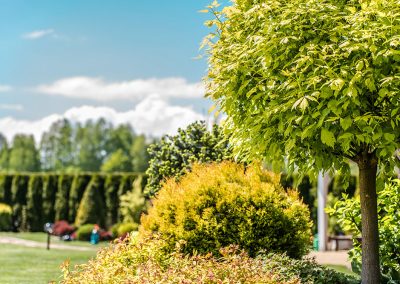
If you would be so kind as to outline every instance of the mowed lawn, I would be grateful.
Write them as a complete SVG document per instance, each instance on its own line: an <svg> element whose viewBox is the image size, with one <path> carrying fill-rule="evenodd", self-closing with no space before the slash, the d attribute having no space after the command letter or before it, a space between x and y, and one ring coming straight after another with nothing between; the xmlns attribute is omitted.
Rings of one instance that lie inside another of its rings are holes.
<svg viewBox="0 0 400 284"><path fill-rule="evenodd" d="M93 246L88 243L82 242L62 242L56 239L52 239L52 243L60 243L69 245L86 246L92 249L88 251L68 250L52 249L49 251L43 248L34 248L17 245L5 244L0 244L0 283L4 284L8 283L12 284L19 283L47 283L50 281L59 281L62 274L60 266L66 259L70 260L72 266L86 262L91 258L95 257L97 250L106 245L105 242L99 246ZM1 233L0 236L9 236L42 242L46 242L46 235L41 233L23 233L19 234Z"/></svg>

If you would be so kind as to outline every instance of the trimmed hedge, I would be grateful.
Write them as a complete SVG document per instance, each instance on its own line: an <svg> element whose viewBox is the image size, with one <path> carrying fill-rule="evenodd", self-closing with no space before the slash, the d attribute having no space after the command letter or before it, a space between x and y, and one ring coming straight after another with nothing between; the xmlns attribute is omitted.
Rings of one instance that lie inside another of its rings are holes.
<svg viewBox="0 0 400 284"><path fill-rule="evenodd" d="M120 221L119 210L119 197L132 188L132 183L142 174L132 173L118 173L114 174L92 173L67 174L45 173L20 173L16 174L4 173L0 173L0 203L8 204L12 209L12 224L14 230L25 231L42 231L44 223L51 222L55 222L59 220L66 220L70 223L74 223L77 217L79 206L85 193L90 187L97 192L97 200L94 204L98 207L95 211L99 224L109 226ZM96 183L91 181L96 179Z"/></svg>
<svg viewBox="0 0 400 284"><path fill-rule="evenodd" d="M91 234L94 228L94 224L86 224L82 226L78 228L78 229L76 232L76 236L78 240L83 241L89 241L91 236Z"/></svg>
<svg viewBox="0 0 400 284"><path fill-rule="evenodd" d="M102 213L106 211L104 200L102 196L101 192L103 188L102 179L98 176L93 176L88 186L85 190L84 194L80 203L75 222L75 225L79 227L85 224L98 224L102 227L104 227L106 214Z"/></svg>

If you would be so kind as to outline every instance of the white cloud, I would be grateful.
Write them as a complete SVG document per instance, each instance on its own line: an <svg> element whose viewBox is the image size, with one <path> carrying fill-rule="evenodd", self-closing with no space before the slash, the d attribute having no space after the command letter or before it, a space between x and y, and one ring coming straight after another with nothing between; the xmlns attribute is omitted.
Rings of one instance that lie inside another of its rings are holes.
<svg viewBox="0 0 400 284"><path fill-rule="evenodd" d="M7 85L0 85L0 92L7 92L12 90L12 87Z"/></svg>
<svg viewBox="0 0 400 284"><path fill-rule="evenodd" d="M35 88L36 92L58 96L62 96L79 99L89 99L103 102L117 100L137 101L145 98L151 95L158 95L164 98L196 98L204 96L204 86L200 83L189 83L184 78L144 79L140 79L127 81L111 82L105 82L102 78L82 77L72 77L59 80L47 85L41 85Z"/></svg>
<svg viewBox="0 0 400 284"><path fill-rule="evenodd" d="M73 122L79 122L83 123L90 119L96 120L102 117L116 125L121 124L128 123L132 126L136 133L154 136L161 136L164 134L171 134L175 133L179 127L183 127L194 121L204 119L204 116L196 112L190 107L174 106L157 96L150 96L139 103L133 110L125 112L119 112L112 108L107 107L82 106L69 109L63 114L54 114L35 121L19 120L9 117L0 119L0 130L10 141L16 133L33 134L36 140L39 141L42 133L48 130L52 123L63 118L66 118Z"/></svg>
<svg viewBox="0 0 400 284"><path fill-rule="evenodd" d="M52 29L46 29L42 30L37 30L27 33L22 36L25 39L34 40L42 38L46 36L53 35L55 34L55 31Z"/></svg>
<svg viewBox="0 0 400 284"><path fill-rule="evenodd" d="M21 111L24 109L22 105L18 104L0 104L0 109L6 110Z"/></svg>

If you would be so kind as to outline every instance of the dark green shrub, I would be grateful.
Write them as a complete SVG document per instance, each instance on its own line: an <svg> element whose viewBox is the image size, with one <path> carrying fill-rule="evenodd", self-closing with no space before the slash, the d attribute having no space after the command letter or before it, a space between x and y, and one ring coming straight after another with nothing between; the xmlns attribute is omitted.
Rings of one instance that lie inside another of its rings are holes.
<svg viewBox="0 0 400 284"><path fill-rule="evenodd" d="M75 225L79 227L85 224L98 224L102 227L104 227L105 219L105 205L101 195L101 181L98 175L93 175L91 180L86 189L80 202L79 208L76 216Z"/></svg>
<svg viewBox="0 0 400 284"><path fill-rule="evenodd" d="M139 230L138 229L138 224L134 223L122 223L118 226L117 231L117 236L119 237L124 236L128 233Z"/></svg>
<svg viewBox="0 0 400 284"><path fill-rule="evenodd" d="M76 216L79 206L81 200L84 192L86 188L90 181L91 176L86 174L76 174L78 175L74 175L71 187L69 199L69 219L68 217L69 222L74 222L76 217Z"/></svg>
<svg viewBox="0 0 400 284"><path fill-rule="evenodd" d="M202 121L191 123L186 129L178 129L178 134L174 136L165 135L159 142L151 145L148 149L150 157L149 166L146 172L148 176L148 182L146 188L146 195L153 197L161 188L162 183L167 179L172 177L179 178L189 170L194 162L202 163L215 161L218 162L231 158L231 150L228 142L228 138L216 123L211 131L207 130L206 122Z"/></svg>
<svg viewBox="0 0 400 284"><path fill-rule="evenodd" d="M90 237L93 229L94 229L94 224L87 224L80 226L76 232L77 239L83 241L90 241Z"/></svg>
<svg viewBox="0 0 400 284"><path fill-rule="evenodd" d="M224 162L220 164L195 165L191 172L182 177L180 183L172 179L166 182L154 200L148 214L143 216L141 220L140 235L144 236L150 233L158 233L168 243L171 251L181 239L186 243L183 252L188 253L195 251L202 253L212 252L217 255L220 248L233 244L237 244L252 256L256 255L258 251L263 250L270 252L286 253L292 257L299 258L307 252L310 244L311 224L307 207L299 199L298 193L290 190L287 193L279 183L279 176L274 174L262 171L260 166L255 165L245 168L232 162Z"/></svg>
<svg viewBox="0 0 400 284"><path fill-rule="evenodd" d="M0 202L11 205L12 199L11 188L13 176L8 174L0 174Z"/></svg>
<svg viewBox="0 0 400 284"><path fill-rule="evenodd" d="M8 231L11 229L12 221L12 210L10 206L6 204L0 203L0 231Z"/></svg>
<svg viewBox="0 0 400 284"><path fill-rule="evenodd" d="M118 192L122 177L121 175L116 175L108 174L106 177L104 186L105 190L105 202L107 210L106 222L107 226L109 226L118 222L119 197Z"/></svg>
<svg viewBox="0 0 400 284"><path fill-rule="evenodd" d="M28 185L27 200L26 215L27 213L27 230L35 232L43 231L42 212L42 196L43 184L41 175L34 174L30 176Z"/></svg>
<svg viewBox="0 0 400 284"><path fill-rule="evenodd" d="M43 180L42 205L43 212L42 213L42 222L44 223L57 221L55 219L55 206L54 208L56 194L58 185L58 176L53 174L46 174L43 176Z"/></svg>
<svg viewBox="0 0 400 284"><path fill-rule="evenodd" d="M12 208L13 214L12 219L13 225L24 230L28 229L24 226L26 223L26 219L23 217L26 217L24 208L26 205L27 186L28 184L29 176L25 175L18 175L18 174L13 177L11 189L12 199Z"/></svg>
<svg viewBox="0 0 400 284"><path fill-rule="evenodd" d="M55 209L55 219L56 221L61 220L68 220L69 214L68 215L69 208L69 204L68 204L70 189L71 191L72 177L69 175L60 175L58 179L58 187L56 196Z"/></svg>
<svg viewBox="0 0 400 284"><path fill-rule="evenodd" d="M117 223L113 225L110 230L114 238L118 237L118 230L119 226L123 223Z"/></svg>

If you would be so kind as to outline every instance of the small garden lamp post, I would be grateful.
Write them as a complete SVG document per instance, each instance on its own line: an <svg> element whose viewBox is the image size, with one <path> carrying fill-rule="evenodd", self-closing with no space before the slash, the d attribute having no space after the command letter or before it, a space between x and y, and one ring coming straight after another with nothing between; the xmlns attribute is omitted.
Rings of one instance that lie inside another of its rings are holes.
<svg viewBox="0 0 400 284"><path fill-rule="evenodd" d="M44 226L44 230L47 234L47 250L50 250L50 237L53 231L53 224L51 223L46 223Z"/></svg>

